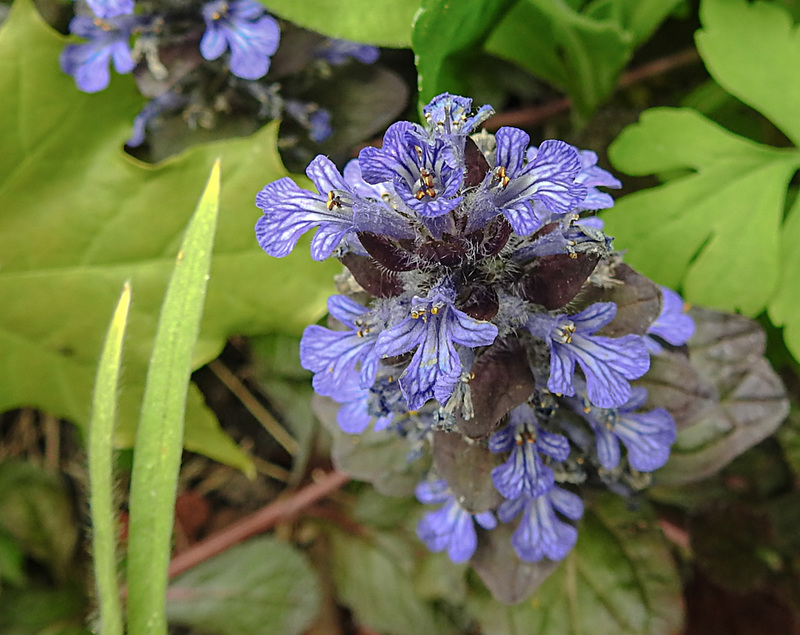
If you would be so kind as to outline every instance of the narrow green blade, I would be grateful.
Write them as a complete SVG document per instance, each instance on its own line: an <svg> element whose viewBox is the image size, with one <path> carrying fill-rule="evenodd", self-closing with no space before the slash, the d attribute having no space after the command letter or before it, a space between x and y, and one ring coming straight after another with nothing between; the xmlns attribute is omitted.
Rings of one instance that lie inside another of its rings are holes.
<svg viewBox="0 0 800 635"><path fill-rule="evenodd" d="M180 463L187 388L190 379L192 356L199 330L209 274L212 249L217 220L220 183L220 165L216 161L206 189L188 226L163 303L149 368L135 448L130 500L128 572L128 621L130 635L156 635L166 632L165 597L177 479Z"/></svg>
<svg viewBox="0 0 800 635"><path fill-rule="evenodd" d="M105 635L123 635L123 626L116 569L116 516L113 501L113 432L116 420L117 396L124 333L126 329L131 298L131 285L126 281L109 327L99 363L93 396L93 404L89 435L90 508L91 509L93 558L99 611L98 628Z"/></svg>

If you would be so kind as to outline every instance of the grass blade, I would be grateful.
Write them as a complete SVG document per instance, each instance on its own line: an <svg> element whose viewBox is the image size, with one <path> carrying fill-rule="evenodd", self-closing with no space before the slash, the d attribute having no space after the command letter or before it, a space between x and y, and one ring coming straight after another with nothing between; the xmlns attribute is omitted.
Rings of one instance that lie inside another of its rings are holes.
<svg viewBox="0 0 800 635"><path fill-rule="evenodd" d="M124 333L126 328L131 298L131 285L126 282L109 326L99 364L93 395L92 416L89 431L89 454L90 506L92 526L92 550L99 611L99 631L106 635L123 635L123 625L116 569L116 515L113 500L113 455L112 438L116 419L117 395Z"/></svg>
<svg viewBox="0 0 800 635"><path fill-rule="evenodd" d="M221 170L217 161L195 213L188 226L163 303L149 369L135 446L130 499L128 570L128 625L130 635L155 635L166 633L165 598L177 480L181 455L186 394L191 372L192 355L198 335L205 297L218 209Z"/></svg>

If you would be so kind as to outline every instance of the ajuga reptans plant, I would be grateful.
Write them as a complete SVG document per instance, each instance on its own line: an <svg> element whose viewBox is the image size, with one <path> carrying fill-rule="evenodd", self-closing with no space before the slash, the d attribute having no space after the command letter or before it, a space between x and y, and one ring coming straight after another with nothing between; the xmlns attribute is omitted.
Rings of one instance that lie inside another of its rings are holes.
<svg viewBox="0 0 800 635"><path fill-rule="evenodd" d="M162 115L180 112L191 126L209 127L214 114L226 113L236 106L243 110L255 110L255 118L261 120L287 115L300 124L312 141L320 144L333 133L330 113L315 103L282 95L281 85L266 78L281 38L280 25L257 0L137 0L87 0L77 3L77 13L69 25L70 33L85 39L83 43L67 45L59 58L62 70L73 77L77 88L83 92L94 93L106 89L110 82L112 65L117 73L127 74L139 67L138 79L143 93L151 99L136 118L128 145L135 147L145 143L148 127ZM375 62L379 54L376 47L321 37L309 60L334 67L353 59L368 65Z"/></svg>
<svg viewBox="0 0 800 635"><path fill-rule="evenodd" d="M424 109L425 125L399 121L386 131L382 148L367 147L340 172L328 158L318 155L306 169L318 192L301 189L288 177L269 184L257 195L256 204L264 213L255 226L259 245L274 258L288 255L304 233L315 230L310 251L315 260L337 257L348 272L327 304L335 329L309 325L300 344L301 364L312 372L315 392L339 402L338 425L353 436L371 428L408 439L410 461L437 444L479 449L480 468L490 465L482 495L475 495L470 465L457 451L443 452L415 493L422 503L440 505L421 519L417 534L433 551L446 551L454 562L470 560L478 545L477 525L489 532L503 522L516 524L510 541L519 559L530 562L564 559L577 541L575 522L584 514L580 488L589 480L622 493L645 486L648 473L664 465L677 434L672 416L663 408L646 408L647 390L630 384L649 370L651 354L685 343L695 328L676 293L660 289L624 264L592 212L613 206L613 199L598 187L620 187L618 180L597 165L597 155L551 139L534 146L524 131L505 126L492 135L477 129L493 111L487 106L474 110L469 99L442 93Z"/></svg>

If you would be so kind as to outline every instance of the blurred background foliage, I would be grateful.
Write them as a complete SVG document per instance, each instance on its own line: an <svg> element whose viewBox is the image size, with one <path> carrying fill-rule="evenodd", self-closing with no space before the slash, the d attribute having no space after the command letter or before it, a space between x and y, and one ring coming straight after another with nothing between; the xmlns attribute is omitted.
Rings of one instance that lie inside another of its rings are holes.
<svg viewBox="0 0 800 635"><path fill-rule="evenodd" d="M88 633L94 604L87 547L86 470L82 436L103 336L123 280L132 280L134 298L128 327L116 442L121 541L125 541L126 492L136 423L160 305L180 239L215 157L222 158L219 226L186 416L185 452L176 507L175 554L181 553L280 496L288 497L334 459L364 481L278 524L272 534L239 545L175 578L168 592L168 614L174 633L584 633L800 633L800 270L800 213L796 175L800 162L800 2L793 0L390 0L262 1L280 23L282 39L268 76L245 89L222 70L206 74L185 108L158 118L139 147L127 146L134 118L159 84L146 61L98 94L83 94L58 65L75 4L58 0L17 0L0 7L0 298L0 611L0 633ZM632 501L603 496L589 501L577 548L528 600L505 606L490 595L512 594L509 578L532 582L533 570L476 573L423 549L413 532L420 511L410 495L405 449L366 435L357 451L320 408L321 425L312 411L309 377L296 358L302 327L323 317L337 264L313 262L301 248L285 260L267 258L253 239L254 195L266 183L288 174L304 184L303 167L318 152L342 164L397 118L416 118L419 106L444 90L496 107L489 129L515 124L537 139L556 137L595 151L626 187L604 219L627 261L657 282L678 288L691 303L739 312L760 322L767 338L749 344L757 356L761 345L787 387L793 409L776 433L761 440L777 423L758 419L758 398L739 399L760 376L753 371L722 410L742 425L738 436L709 426L703 439L686 440L646 498ZM316 142L301 117L276 121L251 98L279 86L283 99L314 105L330 113L330 135ZM377 63L325 64L312 53L328 37L381 46ZM190 54L178 48L166 62L174 75Z"/></svg>

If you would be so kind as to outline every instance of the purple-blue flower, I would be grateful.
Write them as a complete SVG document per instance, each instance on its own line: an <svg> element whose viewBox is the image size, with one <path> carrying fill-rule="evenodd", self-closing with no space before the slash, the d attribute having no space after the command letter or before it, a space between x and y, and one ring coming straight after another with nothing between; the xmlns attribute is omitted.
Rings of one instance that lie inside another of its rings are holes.
<svg viewBox="0 0 800 635"><path fill-rule="evenodd" d="M588 150L578 151L581 165L581 169L576 179L576 183L580 184L587 188L586 196L575 211L607 209L614 206L614 200L610 195L597 189L600 186L617 189L622 187L621 182L611 174L597 165L598 156L595 152Z"/></svg>
<svg viewBox="0 0 800 635"><path fill-rule="evenodd" d="M105 89L110 82L110 65L112 61L116 71L121 74L130 73L136 65L131 55L130 41L132 30L139 22L135 17L123 16L103 20L82 15L76 15L71 21L69 27L71 33L89 39L87 43L67 45L60 55L60 63L62 71L74 77L75 83L80 90L87 93L94 93Z"/></svg>
<svg viewBox="0 0 800 635"><path fill-rule="evenodd" d="M244 79L254 80L263 77L268 71L272 56L277 50L280 38L280 30L277 22L271 16L265 15L264 7L254 0L217 0L204 4L202 13L206 26L206 30L200 42L200 50L203 57L208 60L216 60L229 48L231 54L230 69L233 74Z"/></svg>
<svg viewBox="0 0 800 635"><path fill-rule="evenodd" d="M598 156L595 152L588 150L577 150L580 163L580 169L575 179L575 183L584 186L587 191L584 199L572 211L577 212L587 210L600 210L613 207L614 201L610 195L597 189L599 186L617 189L622 186L621 182L611 174L597 165ZM538 151L536 147L530 147L526 154L529 163L536 158Z"/></svg>
<svg viewBox="0 0 800 635"><path fill-rule="evenodd" d="M537 425L535 414L528 404L521 404L510 413L508 426L493 435L489 441L489 448L493 453L512 452L506 462L492 470L491 477L496 488L505 499L514 499L523 495L529 498L535 498L550 490L554 483L554 475L552 470L544 464L540 454L544 454L557 461L565 461L569 455L570 447L567 438L559 434L546 431Z"/></svg>
<svg viewBox="0 0 800 635"><path fill-rule="evenodd" d="M655 354L662 353L663 346L650 335L655 335L673 346L680 346L686 343L694 333L694 322L690 316L686 314L686 305L680 295L667 287L660 286L663 301L661 313L648 329L645 341L650 351Z"/></svg>
<svg viewBox="0 0 800 635"><path fill-rule="evenodd" d="M511 544L522 561L536 562L546 558L555 561L565 558L577 542L577 529L572 525L561 520L556 511L575 522L583 516L583 503L577 495L567 490L555 486L546 493L535 498L522 497L502 502L497 510L498 518L506 524L522 513L519 525L512 535Z"/></svg>
<svg viewBox="0 0 800 635"><path fill-rule="evenodd" d="M417 348L414 355L398 381L405 396L410 410L416 410L433 397L443 405L447 402L461 376L462 365L454 344L474 348L491 344L497 336L497 327L487 322L476 320L453 306L454 292L444 285L431 290L427 298L414 297L411 306L411 314L400 323L382 332L375 346L375 352L383 358L398 356Z"/></svg>
<svg viewBox="0 0 800 635"><path fill-rule="evenodd" d="M314 228L319 228L311 242L311 255L316 260L325 260L350 233L358 231L373 231L396 238L410 238L414 235L397 212L378 199L369 199L357 195L328 158L319 154L307 167L306 174L313 182L319 193L315 193L302 189L289 178L285 177L267 185L256 197L256 204L264 213L255 226L259 246L274 257L284 257L292 251L301 235Z"/></svg>
<svg viewBox="0 0 800 635"><path fill-rule="evenodd" d="M489 530L496 527L497 521L491 512L472 514L461 507L450 492L446 481L441 480L433 482L423 481L415 489L416 498L422 503L431 504L445 503L440 509L426 514L418 523L417 534L432 552L447 551L449 558L455 563L463 563L471 558L477 547L477 534L474 526L476 522L482 527Z"/></svg>
<svg viewBox="0 0 800 635"><path fill-rule="evenodd" d="M394 190L407 206L424 218L433 218L444 215L456 208L463 199L458 193L463 181L463 171L457 162L450 145L441 139L427 141L419 127L407 122L398 122L389 127L384 137L382 148L366 147L359 154L359 163L364 180L372 185L389 181L393 183Z"/></svg>
<svg viewBox="0 0 800 635"><path fill-rule="evenodd" d="M586 378L588 396L593 405L604 408L611 408L624 404L631 395L630 380L639 378L647 372L651 361L642 336L632 334L616 338L593 335L598 330L612 321L616 314L617 306L612 302L594 304L577 314L552 316L546 313L532 314L526 326L533 335L547 341L550 349L550 374L546 387L553 393L570 396L576 394L573 380L576 361Z"/></svg>
<svg viewBox="0 0 800 635"><path fill-rule="evenodd" d="M331 121L331 115L329 111L314 104L292 99L287 99L284 104L285 111L307 129L310 139L316 143L320 143L326 140L332 134Z"/></svg>
<svg viewBox="0 0 800 635"><path fill-rule="evenodd" d="M481 195L487 198L498 212L505 216L518 236L526 236L538 230L543 224L542 213L564 214L573 210L582 202L586 194L586 188L575 181L581 167L577 151L567 143L553 140L543 142L533 155L527 150L530 139L527 133L516 128L504 127L496 132L496 152L494 169L487 175L481 187ZM526 163L526 155L530 158Z"/></svg>
<svg viewBox="0 0 800 635"><path fill-rule="evenodd" d="M135 4L134 0L85 0L96 16L102 19L107 19L123 15L128 15L134 13Z"/></svg>
<svg viewBox="0 0 800 635"><path fill-rule="evenodd" d="M673 418L665 408L659 408L646 412L634 412L643 406L647 399L647 389L637 386L632 389L631 395L626 403L617 408L607 409L593 407L588 402L576 399L569 400L574 409L589 422L596 436L598 460L604 468L610 470L616 468L621 460L619 441L626 447L630 466L634 469L643 472L650 472L663 466L668 460L671 448L676 438L676 428Z"/></svg>
<svg viewBox="0 0 800 635"><path fill-rule="evenodd" d="M313 381L314 390L319 394L334 397L348 386L353 385L366 390L374 383L379 359L373 352L381 328L372 317L369 309L345 296L336 295L329 298L328 307L330 314L349 329L345 331L334 331L318 325L310 325L305 329L300 345L300 357L303 367L315 373Z"/></svg>
<svg viewBox="0 0 800 635"><path fill-rule="evenodd" d="M317 56L325 60L330 64L336 66L344 64L350 59L354 59L364 64L372 64L377 61L380 53L379 49L374 46L338 39L328 38L316 52Z"/></svg>
<svg viewBox="0 0 800 635"><path fill-rule="evenodd" d="M494 109L488 105L484 105L474 115L470 114L472 109L472 99L446 93L443 93L433 98L423 109L423 116L430 127L434 137L439 137L446 141L450 141L455 146L463 146L465 137L494 113Z"/></svg>
<svg viewBox="0 0 800 635"><path fill-rule="evenodd" d="M161 114L165 112L173 111L184 106L188 103L188 99L185 95L181 95L170 91L167 91L148 102L134 119L130 138L125 144L131 147L137 147L145 141L147 128L150 122Z"/></svg>

